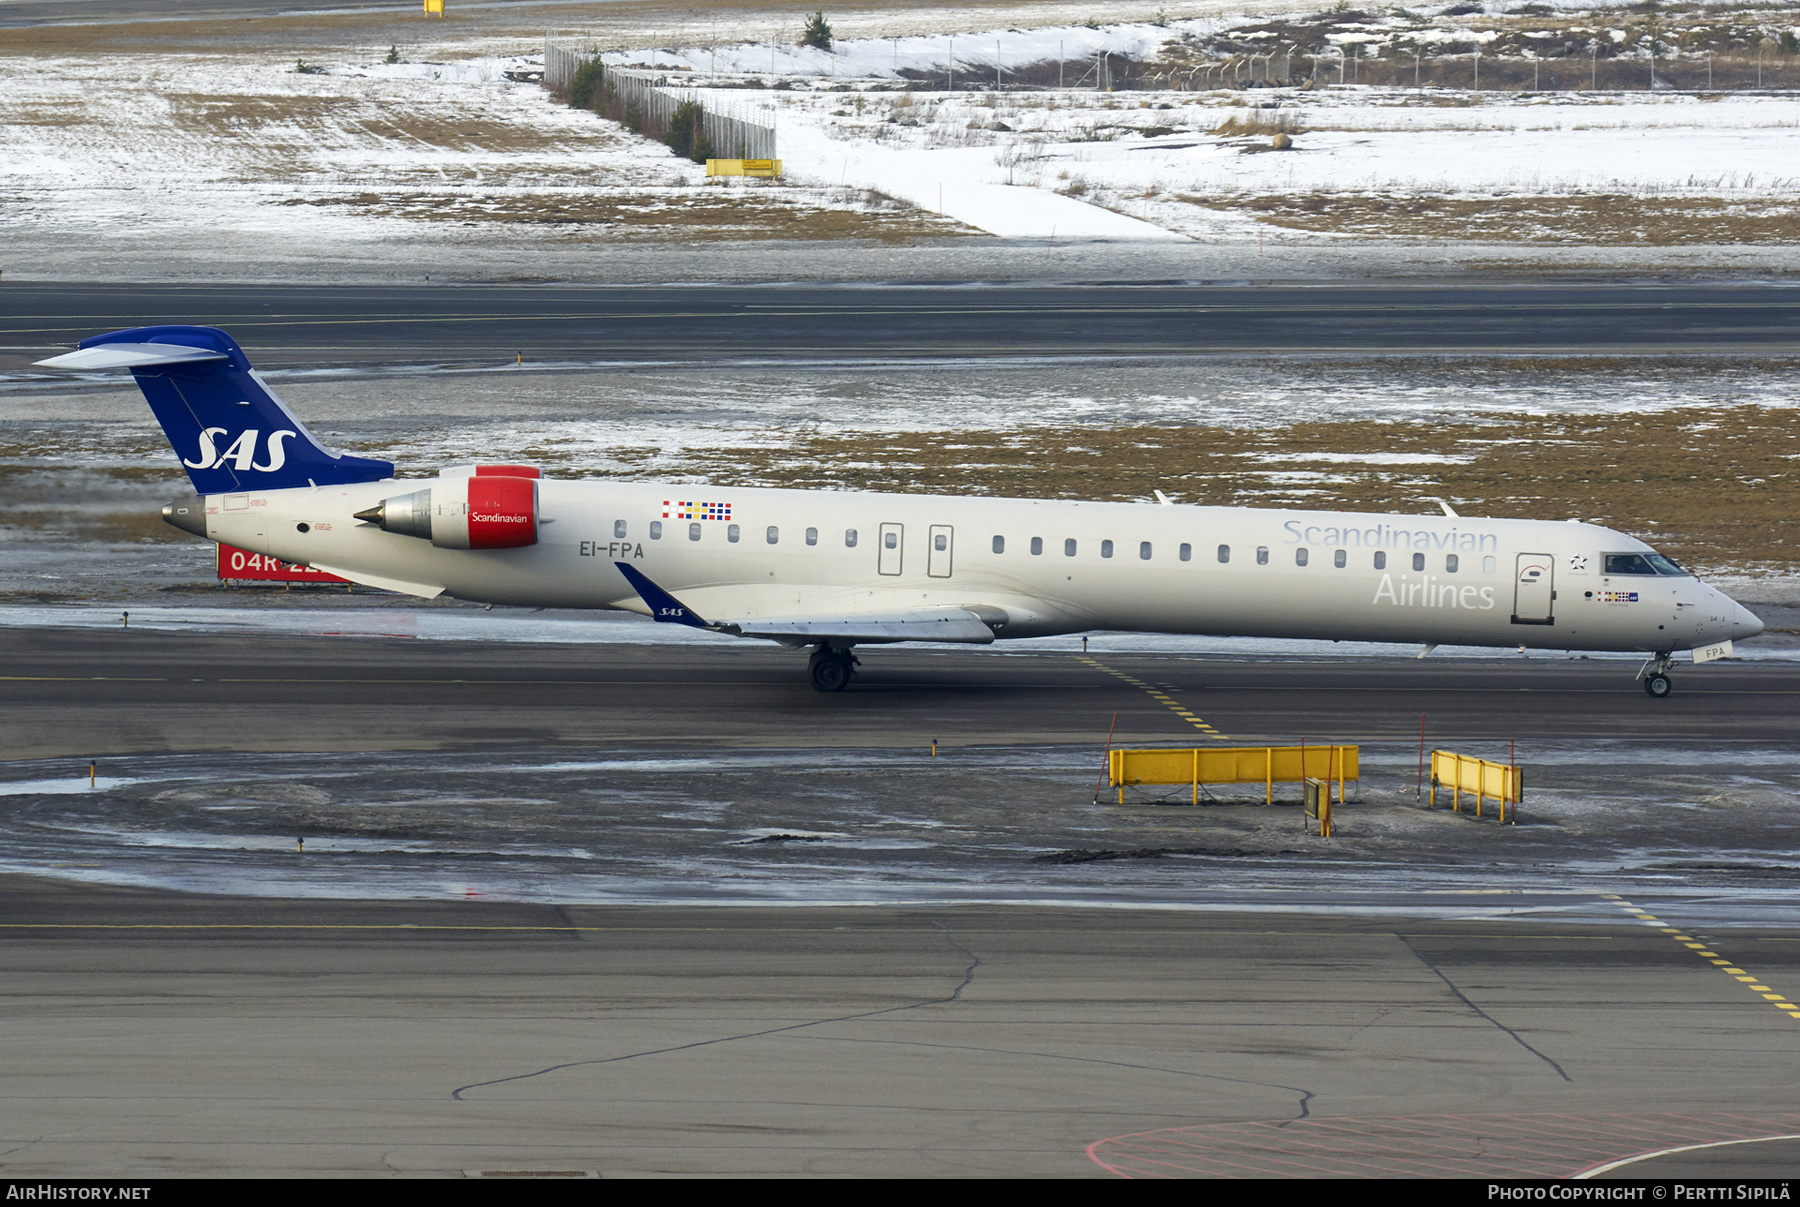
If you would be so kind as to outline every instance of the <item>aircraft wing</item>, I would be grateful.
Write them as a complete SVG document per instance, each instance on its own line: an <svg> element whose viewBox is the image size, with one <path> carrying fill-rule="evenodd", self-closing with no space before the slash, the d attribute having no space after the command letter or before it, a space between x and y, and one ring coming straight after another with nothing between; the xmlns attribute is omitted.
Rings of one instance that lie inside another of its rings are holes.
<svg viewBox="0 0 1800 1207"><path fill-rule="evenodd" d="M1006 623L1006 615L1000 608L940 607L889 613L819 615L775 618L749 618L719 621L704 619L626 562L614 563L649 608L652 618L662 623L676 623L734 636L771 640L795 647L826 641L848 644L869 644L919 640L958 643L987 644L995 641L995 630Z"/></svg>
<svg viewBox="0 0 1800 1207"><path fill-rule="evenodd" d="M824 640L860 644L918 641L985 644L995 641L994 631L974 611L956 606L888 614L743 619L718 625L719 630L745 637L774 640L791 645L804 645Z"/></svg>

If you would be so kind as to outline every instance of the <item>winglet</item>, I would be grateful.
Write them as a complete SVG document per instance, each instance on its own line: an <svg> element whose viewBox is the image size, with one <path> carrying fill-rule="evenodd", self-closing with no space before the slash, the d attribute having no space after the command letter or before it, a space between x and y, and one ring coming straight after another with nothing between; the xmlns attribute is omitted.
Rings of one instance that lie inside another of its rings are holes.
<svg viewBox="0 0 1800 1207"><path fill-rule="evenodd" d="M699 616L626 562L614 562L616 566L650 609L652 617L658 622L683 624L692 627L715 631L719 629Z"/></svg>

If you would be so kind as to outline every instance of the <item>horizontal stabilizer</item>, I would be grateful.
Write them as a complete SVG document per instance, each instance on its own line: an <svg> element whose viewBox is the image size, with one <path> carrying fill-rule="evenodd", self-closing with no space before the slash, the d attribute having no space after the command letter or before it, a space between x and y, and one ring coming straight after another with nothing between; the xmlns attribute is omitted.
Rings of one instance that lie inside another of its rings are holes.
<svg viewBox="0 0 1800 1207"><path fill-rule="evenodd" d="M67 369L112 369L229 359L226 353L212 349L164 343L114 343L82 348L37 362L40 367Z"/></svg>
<svg viewBox="0 0 1800 1207"><path fill-rule="evenodd" d="M368 573L364 571L318 564L312 564L311 569L342 578L358 584L426 599L436 598L444 592L444 586L413 583Z"/></svg>

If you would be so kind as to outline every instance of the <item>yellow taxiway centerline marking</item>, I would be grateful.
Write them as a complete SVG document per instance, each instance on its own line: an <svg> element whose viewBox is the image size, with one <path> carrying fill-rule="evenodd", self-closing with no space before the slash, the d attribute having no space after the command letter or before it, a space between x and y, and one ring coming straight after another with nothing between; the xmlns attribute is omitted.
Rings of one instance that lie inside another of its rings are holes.
<svg viewBox="0 0 1800 1207"><path fill-rule="evenodd" d="M1655 926L1685 948L1706 959L1716 968L1792 1017L1800 1019L1800 1008L1787 995L1774 992L1757 977L1748 974L1680 929L1663 925L1661 919L1615 894L1602 894L1603 898L1615 903L1636 920Z"/></svg>
<svg viewBox="0 0 1800 1207"><path fill-rule="evenodd" d="M1211 738L1228 741L1228 736L1218 731L1206 721L1189 710L1162 691L1130 675L1107 666L1092 657L1081 655L1078 661L1111 675L1144 692Z"/></svg>

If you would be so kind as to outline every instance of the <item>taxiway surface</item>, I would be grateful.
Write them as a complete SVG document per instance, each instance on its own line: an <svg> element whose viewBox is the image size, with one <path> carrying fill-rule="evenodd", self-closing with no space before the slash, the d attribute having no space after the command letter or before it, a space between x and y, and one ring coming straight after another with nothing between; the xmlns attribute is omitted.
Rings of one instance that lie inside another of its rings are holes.
<svg viewBox="0 0 1800 1207"><path fill-rule="evenodd" d="M1630 682L1630 662L1254 659L1147 653L870 651L851 691L824 697L804 685L799 658L758 648L0 629L0 729L10 744L0 795L0 1128L9 1176L270 1174L1285 1175L1562 1176L1644 1152L1795 1133L1788 1071L1800 1037L1791 721L1800 668L1780 662L1684 668L1675 697L1653 702ZM1094 798L1094 771L1113 714L1121 742L1211 742L1161 696L1238 741L1361 740L1364 778L1331 843L1309 835L1294 807ZM1409 789L1420 712L1438 743L1493 750L1517 736L1533 775L1524 825L1421 809ZM1759 1142L1708 1151L1712 1176L1786 1176L1791 1149Z"/></svg>
<svg viewBox="0 0 1800 1207"><path fill-rule="evenodd" d="M1585 926L1483 919L1473 897L1465 918L1425 921L1311 916L1035 909L839 910L627 910L475 902L293 903L100 889L0 878L4 1086L0 1106L8 1175L462 1175L466 1173L859 1175L1564 1176L1649 1150L1794 1132L1789 1072L1800 1025L1660 931L1631 919ZM1777 985L1800 976L1794 931L1734 932L1719 950ZM1740 1144L1723 1176L1784 1176L1792 1170L1781 1146Z"/></svg>
<svg viewBox="0 0 1800 1207"><path fill-rule="evenodd" d="M495 748L511 744L596 746L701 740L725 746L831 747L1073 743L1099 748L1116 713L1119 739L1171 741L1196 735L1190 722L1111 671L1153 682L1227 738L1245 742L1416 738L1424 714L1433 741L1585 737L1672 741L1788 742L1800 688L1800 667L1788 662L1682 666L1673 698L1652 701L1632 681L1633 663L1551 656L1527 660L1236 660L1211 656L1048 653L895 648L858 651L864 665L847 693L825 696L806 687L802 656L724 638L699 645L551 645L289 635L176 634L121 630L0 629L0 713L14 758L184 752Z"/></svg>

